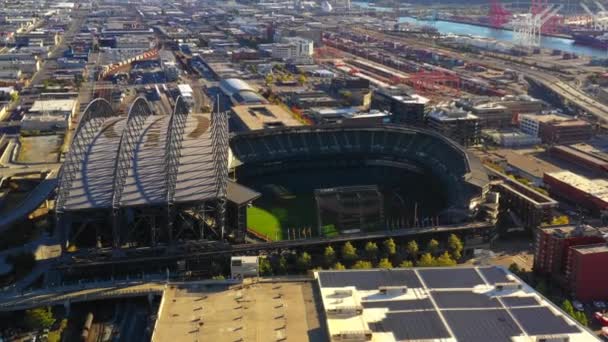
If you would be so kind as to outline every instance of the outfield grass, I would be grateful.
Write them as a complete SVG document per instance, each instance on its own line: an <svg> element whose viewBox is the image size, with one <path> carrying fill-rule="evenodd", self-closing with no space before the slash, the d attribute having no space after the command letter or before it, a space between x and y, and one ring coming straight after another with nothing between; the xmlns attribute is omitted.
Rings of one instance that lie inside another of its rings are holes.
<svg viewBox="0 0 608 342"><path fill-rule="evenodd" d="M261 234L267 236L271 240L281 240L283 237L283 233L281 224L278 218L270 212L264 209L255 206L247 207L247 227Z"/></svg>

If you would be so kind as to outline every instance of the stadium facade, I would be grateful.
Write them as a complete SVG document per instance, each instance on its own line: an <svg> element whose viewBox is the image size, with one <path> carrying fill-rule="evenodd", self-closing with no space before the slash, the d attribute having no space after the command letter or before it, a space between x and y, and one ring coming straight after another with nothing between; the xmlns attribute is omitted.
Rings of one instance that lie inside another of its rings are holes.
<svg viewBox="0 0 608 342"><path fill-rule="evenodd" d="M489 188L488 178L481 163L458 144L432 131L397 125L381 125L368 127L336 125L275 128L229 135L228 130L228 117L225 113L207 114L191 114L184 100L178 98L172 115L156 115L144 98L138 98L129 109L127 116L117 114L106 100L98 99L89 104L82 116L60 175L56 205L57 225L65 241L65 246L122 248L160 245L205 239L242 242L247 231L246 206L261 194L230 179L231 171L236 177L242 169L254 169L262 173L269 170L284 172L313 164L324 168L337 166L378 165L411 171L439 182L446 191L448 204L441 214L441 224L460 224L477 220Z"/></svg>
<svg viewBox="0 0 608 342"><path fill-rule="evenodd" d="M226 207L228 144L227 118L223 115L208 116L191 114L185 102L179 97L172 115L155 115L145 99L139 98L132 104L126 117L118 115L107 101L99 98L90 103L84 112L60 175L56 207L57 223L67 245L77 240L100 247L107 246L115 247L153 245L159 242L186 239L201 239L207 227L221 238L226 234L224 220Z"/></svg>

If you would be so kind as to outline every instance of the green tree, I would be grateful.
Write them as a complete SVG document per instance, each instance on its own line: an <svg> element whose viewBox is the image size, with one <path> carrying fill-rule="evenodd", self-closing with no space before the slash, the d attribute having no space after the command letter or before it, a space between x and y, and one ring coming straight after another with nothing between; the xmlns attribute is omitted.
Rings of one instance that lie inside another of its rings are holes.
<svg viewBox="0 0 608 342"><path fill-rule="evenodd" d="M371 269L372 267L372 263L368 261L360 260L354 264L352 268L355 269Z"/></svg>
<svg viewBox="0 0 608 342"><path fill-rule="evenodd" d="M410 258L415 259L417 258L419 251L419 247L416 241L414 240L410 241L409 241L406 246L406 251L408 255Z"/></svg>
<svg viewBox="0 0 608 342"><path fill-rule="evenodd" d="M301 86L302 85L306 84L307 80L307 78L304 74L300 74L298 77L298 82Z"/></svg>
<svg viewBox="0 0 608 342"><path fill-rule="evenodd" d="M381 258L377 266L379 268L388 269L393 268L393 264L391 262L388 258Z"/></svg>
<svg viewBox="0 0 608 342"><path fill-rule="evenodd" d="M325 267L329 267L335 263L336 261L336 255L335 251L332 246L327 246L324 251L323 258Z"/></svg>
<svg viewBox="0 0 608 342"><path fill-rule="evenodd" d="M358 257L357 254L357 250L350 242L346 242L343 246L341 252L342 258L346 261L350 262L354 262Z"/></svg>
<svg viewBox="0 0 608 342"><path fill-rule="evenodd" d="M272 74L267 74L265 78L265 82L267 86L271 85L274 81L274 78Z"/></svg>
<svg viewBox="0 0 608 342"><path fill-rule="evenodd" d="M409 260L404 260L399 266L399 267L404 268L410 268L414 266L413 262Z"/></svg>
<svg viewBox="0 0 608 342"><path fill-rule="evenodd" d="M547 295L548 291L548 287L546 282L544 279L540 279L535 288L538 292L544 295Z"/></svg>
<svg viewBox="0 0 608 342"><path fill-rule="evenodd" d="M301 271L304 272L311 268L311 257L309 253L305 252L303 252L303 253L299 255L296 261L297 268Z"/></svg>
<svg viewBox="0 0 608 342"><path fill-rule="evenodd" d="M431 239L428 243L426 247L426 252L431 253L429 254L435 255L437 252L439 248L439 244L437 240L433 239Z"/></svg>
<svg viewBox="0 0 608 342"><path fill-rule="evenodd" d="M347 268L344 265L339 262L335 263L332 267L332 269L337 270L344 270Z"/></svg>
<svg viewBox="0 0 608 342"><path fill-rule="evenodd" d="M448 248L450 252L450 253L455 260L459 260L462 256L463 247L464 247L462 242L460 238L456 235L455 234L451 234L448 239Z"/></svg>
<svg viewBox="0 0 608 342"><path fill-rule="evenodd" d="M367 260L372 261L376 260L378 257L378 247L376 243L374 242L368 241L365 246L365 252Z"/></svg>
<svg viewBox="0 0 608 342"><path fill-rule="evenodd" d="M512 273L516 275L517 275L522 271L517 263L513 263L509 266L508 270Z"/></svg>
<svg viewBox="0 0 608 342"><path fill-rule="evenodd" d="M569 300L565 299L562 303L561 307L564 312L565 312L572 317L574 317L575 313L575 312L574 308L572 304Z"/></svg>
<svg viewBox="0 0 608 342"><path fill-rule="evenodd" d="M584 326L588 326L588 320L586 315L585 312L577 311L574 312L574 316L572 317L582 325Z"/></svg>
<svg viewBox="0 0 608 342"><path fill-rule="evenodd" d="M418 261L417 266L420 267L431 267L435 266L436 262L435 259L432 254L428 253L424 253L420 258Z"/></svg>
<svg viewBox="0 0 608 342"><path fill-rule="evenodd" d="M42 307L38 308L27 310L25 312L24 322L28 328L37 330L46 329L50 328L56 320L53 316L53 314L50 307Z"/></svg>
<svg viewBox="0 0 608 342"><path fill-rule="evenodd" d="M396 245L393 239L391 238L388 239L383 241L383 247L384 251L388 256L392 256L396 254Z"/></svg>
<svg viewBox="0 0 608 342"><path fill-rule="evenodd" d="M259 260L259 274L263 276L268 276L272 275L272 267L270 261L265 257L261 257Z"/></svg>
<svg viewBox="0 0 608 342"><path fill-rule="evenodd" d="M437 258L436 257L435 264L437 266L455 266L457 263L450 255L448 252L444 252L444 253Z"/></svg>
<svg viewBox="0 0 608 342"><path fill-rule="evenodd" d="M273 274L276 275L282 275L286 273L287 271L287 262L286 258L282 255L281 256L277 258L273 265Z"/></svg>

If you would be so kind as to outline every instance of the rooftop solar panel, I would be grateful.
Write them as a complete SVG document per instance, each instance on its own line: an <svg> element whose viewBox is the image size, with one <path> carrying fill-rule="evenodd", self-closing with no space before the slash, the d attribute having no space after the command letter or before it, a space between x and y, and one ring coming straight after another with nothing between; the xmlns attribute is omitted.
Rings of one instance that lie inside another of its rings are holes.
<svg viewBox="0 0 608 342"><path fill-rule="evenodd" d="M488 310L458 310L442 311L442 313L455 336L458 341L475 342L485 342L489 341L496 342L512 342L511 337L523 334L514 321L504 309L490 309Z"/></svg>
<svg viewBox="0 0 608 342"><path fill-rule="evenodd" d="M499 283L510 282L510 280L508 279L504 270L500 268L496 267L487 267L483 268L478 269L480 272L490 285L495 285L493 284Z"/></svg>
<svg viewBox="0 0 608 342"><path fill-rule="evenodd" d="M516 307L531 306L535 306L539 305L539 304L538 300L534 297L517 297L514 296L510 297L501 297L502 302L508 307Z"/></svg>
<svg viewBox="0 0 608 342"><path fill-rule="evenodd" d="M561 334L574 333L581 332L578 327L570 325L563 317L557 316L547 307L540 307L536 308L519 308L511 309L511 312L526 332L530 335Z"/></svg>
<svg viewBox="0 0 608 342"><path fill-rule="evenodd" d="M443 269L437 268L439 269L422 269L418 270L418 274L421 276L427 287L432 288L470 288L481 284L485 284L474 268L463 268Z"/></svg>
<svg viewBox="0 0 608 342"><path fill-rule="evenodd" d="M360 290L372 290L377 289L381 286L407 286L413 288L418 288L422 287L414 271L412 270L377 270L375 271L355 271L321 272L319 276L322 287L336 287L353 286Z"/></svg>
<svg viewBox="0 0 608 342"><path fill-rule="evenodd" d="M499 308L501 306L497 299L483 294L479 294L467 291L433 291L432 295L437 305L441 309L466 308Z"/></svg>
<svg viewBox="0 0 608 342"><path fill-rule="evenodd" d="M412 300L404 300L382 301L370 301L362 302L363 308L386 308L390 311L422 310L433 309L433 305L429 299L416 299Z"/></svg>
<svg viewBox="0 0 608 342"><path fill-rule="evenodd" d="M402 312L388 313L383 320L370 325L370 329L375 332L392 332L396 340L401 341L449 338L450 335L437 313L433 311L420 311L416 312Z"/></svg>

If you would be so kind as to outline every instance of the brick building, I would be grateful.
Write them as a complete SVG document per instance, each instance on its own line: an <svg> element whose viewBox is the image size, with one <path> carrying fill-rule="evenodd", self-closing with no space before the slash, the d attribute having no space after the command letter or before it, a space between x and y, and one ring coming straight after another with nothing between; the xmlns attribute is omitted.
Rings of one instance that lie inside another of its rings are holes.
<svg viewBox="0 0 608 342"><path fill-rule="evenodd" d="M608 235L608 228L597 228L589 226L582 225L576 226L541 227L537 229L535 241L534 264L535 273L550 277L558 284L570 292L578 299L583 300L604 299L608 297L608 288L604 285L608 283L608 272L598 272L598 268L608 263L608 249L606 239ZM598 282L592 284L588 282Z"/></svg>

